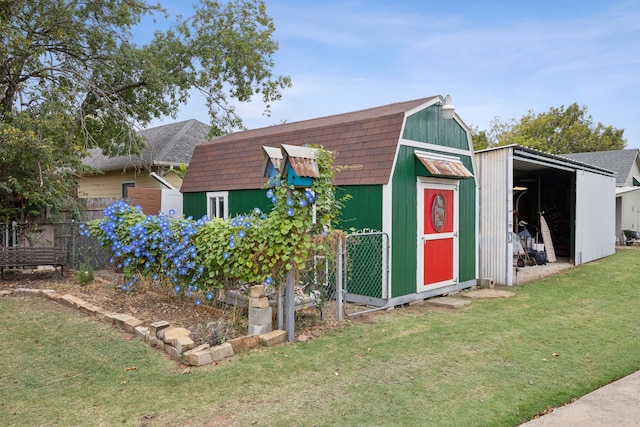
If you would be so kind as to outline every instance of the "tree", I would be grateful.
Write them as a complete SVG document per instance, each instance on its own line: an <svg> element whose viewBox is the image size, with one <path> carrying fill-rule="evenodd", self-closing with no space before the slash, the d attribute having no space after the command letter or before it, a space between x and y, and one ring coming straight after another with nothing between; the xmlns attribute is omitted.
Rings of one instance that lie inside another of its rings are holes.
<svg viewBox="0 0 640 427"><path fill-rule="evenodd" d="M243 127L233 107L233 101L249 102L256 93L261 96L268 115L271 102L280 99L282 89L291 86L287 76L273 76L273 56L279 45L272 37L275 28L261 0L232 0L222 5L210 0L201 0L191 17L177 19L176 25L164 32L156 31L149 43L140 45L133 41L132 31L145 15L166 16L165 10L141 0L0 0L0 152L0 218L15 215L20 212L23 219L48 209L54 212L62 208L58 197L73 191L73 182L69 177L81 170L81 159L88 148L100 148L108 155L138 152L141 142L135 131L147 126L154 118L173 116L195 90L204 95L210 113L213 135ZM18 185L20 174L36 180L31 185ZM52 191L48 186L61 186Z"/></svg>
<svg viewBox="0 0 640 427"><path fill-rule="evenodd" d="M485 149L489 147L489 143L487 133L485 130L481 130L476 126L471 126L470 129L473 146L474 150L477 151Z"/></svg>
<svg viewBox="0 0 640 427"><path fill-rule="evenodd" d="M624 130L615 128L611 126L605 126L601 123L594 124L592 116L587 114L587 107L573 103L565 109L563 105L559 108L551 107L547 112L536 114L532 110L518 121L513 119L504 123L496 118L491 124L490 129L485 133L489 146L499 146L516 144L554 154L615 150L623 149L626 145L626 141L623 137Z"/></svg>

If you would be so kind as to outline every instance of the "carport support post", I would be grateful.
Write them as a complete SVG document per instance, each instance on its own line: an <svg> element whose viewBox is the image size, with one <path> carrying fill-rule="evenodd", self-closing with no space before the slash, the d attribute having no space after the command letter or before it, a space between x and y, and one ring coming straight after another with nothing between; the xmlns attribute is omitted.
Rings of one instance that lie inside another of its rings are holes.
<svg viewBox="0 0 640 427"><path fill-rule="evenodd" d="M286 334L288 342L295 342L295 291L294 287L296 274L296 272L293 268L287 272L286 279Z"/></svg>

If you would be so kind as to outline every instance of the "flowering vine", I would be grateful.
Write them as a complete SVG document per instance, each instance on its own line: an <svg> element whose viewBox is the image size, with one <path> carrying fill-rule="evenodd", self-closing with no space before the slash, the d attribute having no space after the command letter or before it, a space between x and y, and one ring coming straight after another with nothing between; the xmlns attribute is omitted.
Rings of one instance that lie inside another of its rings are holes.
<svg viewBox="0 0 640 427"><path fill-rule="evenodd" d="M121 286L125 291L133 288L140 276L150 277L154 280L166 280L176 293L196 297L196 305L214 299L214 291L225 286L232 286L242 283L250 284L263 283L268 286L280 281L288 270L304 268L311 249L316 251L322 248L322 236L327 234L341 207L341 201L335 200L333 184L333 155L326 150L318 149L316 154L320 175L309 188L299 188L288 185L283 179L265 193L272 203L272 210L267 214L256 208L252 212L227 219L199 219L185 218L172 214L144 215L139 207L132 207L121 201L106 209L104 218L90 222L81 232L97 237L103 245L111 247L113 256L111 261L123 270L126 281Z"/></svg>

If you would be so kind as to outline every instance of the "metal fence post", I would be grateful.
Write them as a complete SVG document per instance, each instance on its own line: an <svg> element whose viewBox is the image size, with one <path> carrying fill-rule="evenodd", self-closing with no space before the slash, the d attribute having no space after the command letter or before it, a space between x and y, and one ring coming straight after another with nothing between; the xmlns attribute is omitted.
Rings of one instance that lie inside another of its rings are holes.
<svg viewBox="0 0 640 427"><path fill-rule="evenodd" d="M343 319L343 279L342 275L343 271L343 237L338 238L337 252L337 256L336 279L336 308L337 312L336 314L337 320L341 322Z"/></svg>
<svg viewBox="0 0 640 427"><path fill-rule="evenodd" d="M286 279L286 334L288 342L295 342L295 282L296 272L293 268L287 272Z"/></svg>

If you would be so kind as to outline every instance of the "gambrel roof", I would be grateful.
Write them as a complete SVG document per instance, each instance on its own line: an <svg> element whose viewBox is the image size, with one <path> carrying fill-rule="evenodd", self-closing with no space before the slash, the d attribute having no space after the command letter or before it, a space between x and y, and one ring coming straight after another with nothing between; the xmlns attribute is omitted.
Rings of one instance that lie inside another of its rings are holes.
<svg viewBox="0 0 640 427"><path fill-rule="evenodd" d="M104 172L111 171L116 171L134 168L150 168L154 166L177 166L184 163L188 165L196 145L209 141L210 126L194 119L154 127L141 131L140 135L146 140L146 145L139 155L132 155L112 157L107 157L98 149L91 150L88 158L84 160L84 164Z"/></svg>
<svg viewBox="0 0 640 427"><path fill-rule="evenodd" d="M435 96L347 113L230 134L196 147L186 176L181 188L182 192L220 191L263 188L266 182L263 173L265 157L263 146L279 147L283 144L320 146L335 153L335 164L339 169L334 178L335 185L361 185L384 184L389 182L397 145L400 139L405 113L421 106L428 106L439 101L441 97Z"/></svg>
<svg viewBox="0 0 640 427"><path fill-rule="evenodd" d="M640 149L627 149L625 150L617 150L579 153L563 154L562 156L571 159L601 167L613 171L616 179L616 186L633 186L634 170L637 172L636 162L638 162Z"/></svg>

